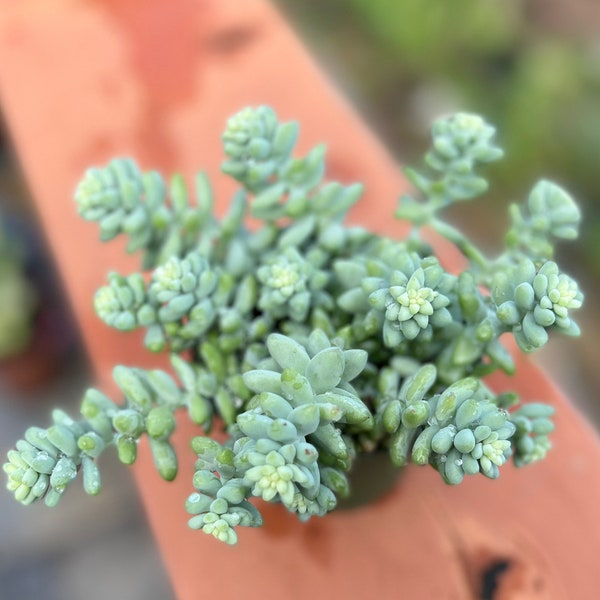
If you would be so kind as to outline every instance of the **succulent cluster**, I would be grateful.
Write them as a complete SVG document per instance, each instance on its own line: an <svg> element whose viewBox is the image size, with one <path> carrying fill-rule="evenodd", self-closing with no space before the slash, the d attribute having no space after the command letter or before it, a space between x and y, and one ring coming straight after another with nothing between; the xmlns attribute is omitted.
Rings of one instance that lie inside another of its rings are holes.
<svg viewBox="0 0 600 600"><path fill-rule="evenodd" d="M495 277L492 292L497 308L496 315L503 325L511 328L517 342L522 350L529 352L545 345L548 340L548 329L556 329L567 335L576 336L581 332L569 312L581 308L583 296L575 281L566 274L560 273L558 265L552 261L546 261L539 269L531 259L523 259L510 271L503 271Z"/></svg>
<svg viewBox="0 0 600 600"><path fill-rule="evenodd" d="M114 159L107 167L88 170L74 196L82 217L98 223L104 241L121 234L129 235L129 250L143 250L144 273L113 274L95 296L95 310L107 325L123 331L146 329L145 345L151 352L169 352L177 380L164 371L117 366L113 374L125 400L117 404L94 388L85 393L79 422L56 410L50 429L30 428L10 453L4 468L16 499L26 504L42 499L52 507L81 470L85 491L94 495L101 489L97 460L106 447L115 446L122 463L134 463L140 438L147 436L158 472L168 481L177 475L177 457L171 443L177 409L186 409L199 430L191 445L197 457L192 493L186 501L190 526L229 544L237 543L237 527L260 527L263 518L251 498L280 503L303 520L328 513L350 492L352 467L363 453L382 452L399 468L410 463L435 467L447 484L459 484L467 474L498 478L501 468L511 457L518 467L542 459L550 447L553 408L538 402L520 404L515 394L504 391L496 396L481 379L498 368L511 374L515 364L499 337L510 332L525 353L544 346L552 330L575 336L579 331L571 315L583 302L576 284L553 262L554 240L575 238L580 215L568 193L546 180L535 186L524 207L511 207L512 223L502 255L490 260L465 236L437 215L454 202L471 199L488 189L479 167L503 156L494 143L494 129L479 117L463 113L434 122L432 146L425 158L428 171L406 170L420 197L402 196L396 216L413 222L412 235L400 242L344 223L346 212L361 196L362 185L323 182L325 148L320 145L303 158L292 157L298 131L297 123L280 123L270 107L246 108L229 120L222 140L227 157L222 170L242 184L224 218L214 216L211 190L204 175L197 176L197 201L190 200L179 176L167 187L158 173L142 173L131 160ZM419 234L427 225L456 245L469 261L462 273L449 273ZM228 434L222 444L207 436L215 425ZM253 230L244 223L248 213L259 222Z"/></svg>
<svg viewBox="0 0 600 600"><path fill-rule="evenodd" d="M512 226L506 237L507 246L516 254L520 254L541 260L547 260L553 257L554 249L553 238L571 240L577 238L581 214L578 206L568 194L557 185L549 181L541 180L533 188L525 205L521 206L514 204L510 206L510 214L512 221Z"/></svg>
<svg viewBox="0 0 600 600"><path fill-rule="evenodd" d="M129 239L127 250L131 252L138 250L144 250L143 267L149 268L161 263L174 255L180 255L195 245L195 240L200 232L206 232L214 225L210 192L206 178L202 175L198 176L197 185L198 207L190 206L184 182L181 176L175 176L171 183L169 195L167 199L167 188L160 174L154 171L142 173L132 159L116 159L103 168L91 168L87 170L75 193L78 214L84 219L98 223L101 239L106 242L121 234L127 235Z"/></svg>
<svg viewBox="0 0 600 600"><path fill-rule="evenodd" d="M259 366L265 367L247 371L242 378L255 395L230 429L232 444L225 448L213 440L197 437L192 443L199 457L194 478L195 493L188 498L188 511L195 515L190 522L191 526L215 534L214 523L217 514L223 522L217 529L217 537L235 538L232 528L237 524L254 526L261 523L256 518L236 523L240 505L246 512L248 496L256 496L268 502L279 501L303 520L315 515L321 516L336 507L338 496L348 494L348 482L345 473L350 467L354 449L350 441L344 437L340 424L366 430L371 428L373 420L371 413L348 382L357 377L367 363L367 353L360 350L344 350L331 342L321 330L314 330L306 341L306 346L284 335L273 333L267 339L268 356Z"/></svg>
<svg viewBox="0 0 600 600"><path fill-rule="evenodd" d="M511 456L511 444L509 440L515 433L516 427L511 421L508 412L499 406L499 402L481 381L473 377L464 378L449 386L442 393L430 394L437 377L436 369L430 363L421 367L399 385L398 373L391 369L382 372L380 386L386 399L377 407L376 418L390 436L390 453L392 461L398 466L403 466L410 462L421 465L430 464L437 468L446 482L450 484L459 484L466 475L482 474L493 479L499 477L499 469Z"/></svg>

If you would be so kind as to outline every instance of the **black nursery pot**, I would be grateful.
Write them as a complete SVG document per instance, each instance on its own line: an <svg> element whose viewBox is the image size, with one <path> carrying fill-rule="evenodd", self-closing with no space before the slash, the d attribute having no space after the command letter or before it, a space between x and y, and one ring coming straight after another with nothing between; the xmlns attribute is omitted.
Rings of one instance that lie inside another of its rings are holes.
<svg viewBox="0 0 600 600"><path fill-rule="evenodd" d="M337 508L343 510L359 508L367 505L377 500L393 490L403 470L394 466L391 461L388 452L384 450L374 452L357 454L348 476L350 484L350 494L348 498L338 500Z"/></svg>

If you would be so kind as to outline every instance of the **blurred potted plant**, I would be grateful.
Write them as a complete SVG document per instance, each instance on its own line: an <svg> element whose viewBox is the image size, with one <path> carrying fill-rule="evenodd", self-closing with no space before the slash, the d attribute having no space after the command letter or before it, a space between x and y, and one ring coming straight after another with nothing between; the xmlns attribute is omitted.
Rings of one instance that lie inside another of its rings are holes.
<svg viewBox="0 0 600 600"><path fill-rule="evenodd" d="M65 310L39 239L30 223L7 214L0 221L0 314L0 379L23 398L49 381L56 375L73 345L75 337L74 330Z"/></svg>
<svg viewBox="0 0 600 600"><path fill-rule="evenodd" d="M213 215L211 189L203 173L196 180L196 201L190 200L181 177L175 176L168 188L157 172L142 173L131 159L118 159L86 173L75 194L79 215L100 225L101 240L127 235L129 251L142 251L144 273L110 274L108 284L95 294L95 310L106 324L124 332L145 328L145 347L152 352L170 351L174 376L164 371L117 366L113 376L125 399L117 403L95 388L85 392L79 422L57 409L50 428L29 427L4 466L14 498L27 505L41 499L54 507L80 471L86 492L95 496L102 488L97 460L107 446L115 445L122 463L135 463L140 438L147 437L158 473L168 482L178 474L178 456L171 442L177 409L185 409L199 430L191 442L197 461L187 505L190 526L229 544L237 543L237 527L260 527L263 518L253 499L282 504L302 520L324 515L352 493L352 470L362 457L378 453L397 468L410 463L433 466L447 484L459 485L467 474L496 478L510 457L518 467L543 459L550 446L553 407L542 403L521 403L511 390L492 391L482 379L494 371L514 372L514 361L499 337L511 333L521 351L529 353L545 345L550 331L579 335L571 314L584 299L573 279L561 272L553 258L555 240L576 238L581 214L567 192L547 180L535 184L524 205L513 205L503 254L493 260L487 257L464 235L438 216L447 206L483 195L489 186L479 166L498 160L503 154L493 141L494 129L478 116L462 113L435 121L425 170L405 170L419 195L403 195L395 215L412 223L411 234L399 241L344 223L346 212L361 196L362 186L323 181L325 148L319 145L301 159L292 156L298 133L297 122L280 123L271 108L244 109L229 120L223 138L226 159L221 170L242 184L224 219ZM455 246L468 262L458 273L448 272L420 231L431 229ZM254 220L252 229L245 223L248 211ZM213 427L219 429L218 441L209 435Z"/></svg>
<svg viewBox="0 0 600 600"><path fill-rule="evenodd" d="M0 222L0 303L2 310L0 314L0 364L23 352L30 342L33 334L33 325L35 313L38 305L38 298L25 273L25 259L20 242L9 229L6 219L2 218Z"/></svg>

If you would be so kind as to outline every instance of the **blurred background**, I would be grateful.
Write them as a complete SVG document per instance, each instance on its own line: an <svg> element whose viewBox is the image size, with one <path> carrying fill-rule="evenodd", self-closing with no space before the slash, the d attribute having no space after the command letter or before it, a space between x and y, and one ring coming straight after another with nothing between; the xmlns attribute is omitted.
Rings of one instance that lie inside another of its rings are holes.
<svg viewBox="0 0 600 600"><path fill-rule="evenodd" d="M482 248L499 251L508 222L508 204L524 201L537 179L550 178L566 188L580 203L584 217L579 241L558 246L557 259L586 293L587 303L577 317L585 335L575 340L555 336L552 345L535 354L535 360L551 370L555 379L597 427L600 422L600 409L595 396L600 388L598 318L595 300L600 267L600 4L595 0L514 0L506 3L493 0L330 0L302 3L290 0L275 0L313 54L401 164L418 165L429 142L428 131L432 119L457 110L479 113L498 128L497 138L507 156L487 169L492 191L485 198L455 206L444 214L464 229Z"/></svg>
<svg viewBox="0 0 600 600"><path fill-rule="evenodd" d="M599 386L600 347L596 341L598 315L594 300L600 268L600 169L600 4L595 0L378 0L321 0L317 2L274 0L315 57L401 164L417 164L428 142L427 131L432 117L456 110L478 112L497 126L499 141L508 157L488 170L494 192L483 200L453 208L452 219L493 252L508 221L506 210L510 202L524 200L537 178L548 177L563 185L580 201L585 217L580 242L562 245L557 256L587 294L587 305L578 319L585 333L581 340L558 339L535 358L547 368L596 427L600 422L600 408L594 402ZM106 491L92 500L75 490L70 491L69 510L48 515L44 507L32 507L25 512L1 491L0 532L0 599L37 597L41 600L118 597L169 600L171 593L127 471L108 459L105 471ZM30 423L46 423L52 405L69 406L75 413L83 390L94 382L40 229L8 138L5 132L0 135L0 449L4 454ZM94 589L85 588L86 577L101 584Z"/></svg>

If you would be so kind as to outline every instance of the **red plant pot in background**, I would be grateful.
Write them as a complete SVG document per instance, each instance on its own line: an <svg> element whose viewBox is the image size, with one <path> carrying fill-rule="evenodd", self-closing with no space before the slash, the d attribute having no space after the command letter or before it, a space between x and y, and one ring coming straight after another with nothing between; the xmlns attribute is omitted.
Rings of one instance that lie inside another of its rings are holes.
<svg viewBox="0 0 600 600"><path fill-rule="evenodd" d="M137 335L124 335L108 329L93 315L92 296L111 268L126 273L138 267L136 257L125 257L121 241L100 247L94 227L78 219L70 196L84 169L119 155L133 155L144 168L183 172L188 177L201 168L210 174L222 210L235 187L217 176L222 155L218 139L227 117L246 105L270 104L283 120L296 119L302 124L300 151L326 141L331 178L366 182L366 194L350 218L378 231L400 236L403 227L389 218L405 184L394 163L314 65L277 14L263 1L209 0L96 1L76 4L63 0L47 5L28 0L15 3L4 0L0 17L0 89L5 113L101 387L115 391L109 375L115 363L143 366L164 364L164 357L149 357ZM253 598L478 598L487 582L497 582L494 599L596 598L595 572L599 548L600 446L591 430L542 373L521 358L516 379L496 377L497 385L518 390L524 400L541 399L555 404L558 414L554 449L545 463L521 470L505 467L499 481L471 478L457 488L445 487L433 469L408 468L392 493L365 508L343 511L302 524L279 506L264 506L265 528L241 532L239 545L232 549L187 528L184 500L190 492L193 461L187 442L196 430L184 422L175 440L183 460L176 482L165 484L154 471L149 453L143 451L134 471L147 512L178 597Z"/></svg>

